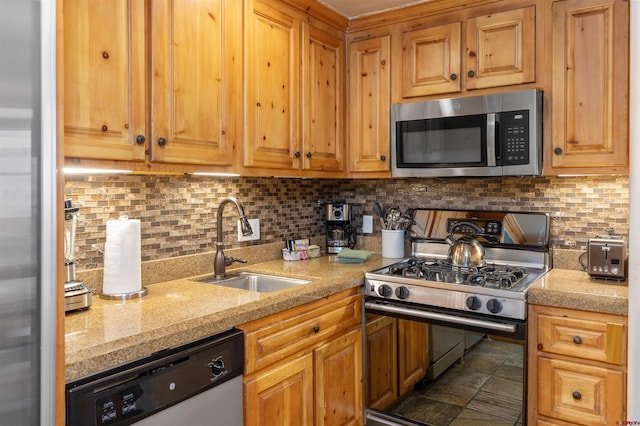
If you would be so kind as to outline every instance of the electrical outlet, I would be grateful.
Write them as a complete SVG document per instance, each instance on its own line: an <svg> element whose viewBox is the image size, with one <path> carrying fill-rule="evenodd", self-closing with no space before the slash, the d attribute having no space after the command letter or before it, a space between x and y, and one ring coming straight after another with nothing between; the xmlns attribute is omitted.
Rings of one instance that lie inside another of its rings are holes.
<svg viewBox="0 0 640 426"><path fill-rule="evenodd" d="M363 219L362 232L364 234L369 234L373 232L373 216L369 215L363 215Z"/></svg>
<svg viewBox="0 0 640 426"><path fill-rule="evenodd" d="M241 231L240 222L237 222L238 236L238 242L257 240L261 239L260 238L260 228L259 219L248 219L254 234L247 236L243 236Z"/></svg>

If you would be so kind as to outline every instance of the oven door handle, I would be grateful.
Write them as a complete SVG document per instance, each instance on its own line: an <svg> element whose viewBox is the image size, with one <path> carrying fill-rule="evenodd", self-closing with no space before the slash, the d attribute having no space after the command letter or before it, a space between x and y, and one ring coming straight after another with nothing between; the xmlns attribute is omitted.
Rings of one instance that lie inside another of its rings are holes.
<svg viewBox="0 0 640 426"><path fill-rule="evenodd" d="M374 302L365 302L365 309L368 308L386 312L428 319L444 321L463 325L486 328L487 329L511 333L515 333L516 329L516 324L507 324L468 318L414 309L385 304L378 304Z"/></svg>

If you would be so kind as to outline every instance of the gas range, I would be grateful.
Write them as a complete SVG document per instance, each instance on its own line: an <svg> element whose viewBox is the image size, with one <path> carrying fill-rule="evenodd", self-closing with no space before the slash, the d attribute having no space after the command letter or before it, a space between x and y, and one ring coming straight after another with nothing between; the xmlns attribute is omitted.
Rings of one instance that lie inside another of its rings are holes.
<svg viewBox="0 0 640 426"><path fill-rule="evenodd" d="M404 304L414 306L426 306L471 316L525 320L527 312L526 303L528 288L549 270L548 235L549 218L546 214L479 212L466 212L422 209L414 211L414 224L411 229L412 256L365 274L365 294L370 303ZM449 246L445 240L447 233L458 221L473 222L483 230L477 237L484 247L486 256L486 265L474 267L455 266L446 258Z"/></svg>

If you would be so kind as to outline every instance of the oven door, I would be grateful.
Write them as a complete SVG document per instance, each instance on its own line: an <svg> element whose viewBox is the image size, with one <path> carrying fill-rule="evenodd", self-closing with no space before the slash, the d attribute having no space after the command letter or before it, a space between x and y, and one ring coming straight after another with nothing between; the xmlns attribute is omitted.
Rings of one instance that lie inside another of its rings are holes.
<svg viewBox="0 0 640 426"><path fill-rule="evenodd" d="M400 302L371 298L365 301L366 322L365 355L365 397L367 426L390 425L447 425L455 420L471 422L475 425L525 424L526 402L526 321L499 319L477 315L462 315L437 308Z"/></svg>

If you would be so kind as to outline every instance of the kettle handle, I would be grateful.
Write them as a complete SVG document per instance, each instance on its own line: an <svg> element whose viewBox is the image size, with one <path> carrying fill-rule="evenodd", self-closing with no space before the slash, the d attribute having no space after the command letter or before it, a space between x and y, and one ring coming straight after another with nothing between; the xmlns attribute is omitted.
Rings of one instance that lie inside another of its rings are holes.
<svg viewBox="0 0 640 426"><path fill-rule="evenodd" d="M462 221L454 224L451 228L447 237L446 236L446 240L450 245L454 244L457 240L454 235L457 229L462 226L467 226L471 228L476 232L473 236L483 233L483 229L475 223L467 221Z"/></svg>

